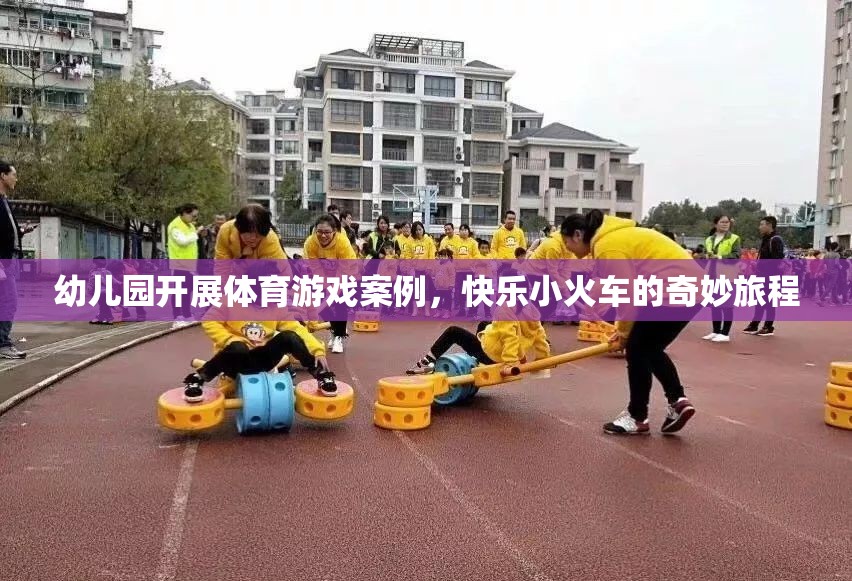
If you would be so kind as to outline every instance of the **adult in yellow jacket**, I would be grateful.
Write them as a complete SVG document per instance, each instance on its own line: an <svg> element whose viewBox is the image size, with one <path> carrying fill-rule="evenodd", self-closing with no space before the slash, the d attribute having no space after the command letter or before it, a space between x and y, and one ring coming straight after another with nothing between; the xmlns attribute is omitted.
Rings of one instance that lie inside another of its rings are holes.
<svg viewBox="0 0 852 581"><path fill-rule="evenodd" d="M662 384L668 403L667 412L661 430L665 434L679 431L695 413L695 408L685 396L683 387L674 364L665 351L700 309L669 306L662 309L674 309L672 317L683 315L677 320L639 321L632 323L619 321L611 341L625 347L631 400L627 408L613 421L604 425L605 432L612 434L649 434L648 408L653 376ZM597 209L584 215L576 214L565 218L560 227L560 233L567 248L579 258L590 257L597 260L625 260L618 265L622 277L631 270L627 260L666 261L652 273L661 278L683 274L700 278L704 273L680 245L656 230L638 227L634 221L605 215Z"/></svg>
<svg viewBox="0 0 852 581"><path fill-rule="evenodd" d="M341 233L337 228L337 222L333 215L326 214L318 217L313 231L304 242L304 258L308 260L324 259L339 260L358 259L346 235ZM332 337L330 343L332 354L344 353L344 340L348 335L346 321L331 321Z"/></svg>
<svg viewBox="0 0 852 581"><path fill-rule="evenodd" d="M248 204L240 210L234 220L227 221L221 226L216 240L215 259L220 260L252 259L283 260L288 259L277 235L272 229L271 216L268 210L259 204Z"/></svg>
<svg viewBox="0 0 852 581"><path fill-rule="evenodd" d="M522 229L516 225L516 215L514 211L508 210L505 214L504 219L504 223L498 228L493 237L491 243L491 249L492 257L501 260L515 260L515 250L518 248L527 248L527 244L525 235Z"/></svg>
<svg viewBox="0 0 852 581"><path fill-rule="evenodd" d="M333 397L337 392L334 375L330 370L325 355L325 347L300 323L293 321L263 321L259 320L231 321L210 321L202 322L202 327L214 345L214 356L199 369L184 379L186 401L193 403L203 400L202 385L222 374L232 379L241 374L250 374L271 371L285 355L292 355L317 379L319 391L324 395ZM263 314L259 309L253 309L259 316Z"/></svg>

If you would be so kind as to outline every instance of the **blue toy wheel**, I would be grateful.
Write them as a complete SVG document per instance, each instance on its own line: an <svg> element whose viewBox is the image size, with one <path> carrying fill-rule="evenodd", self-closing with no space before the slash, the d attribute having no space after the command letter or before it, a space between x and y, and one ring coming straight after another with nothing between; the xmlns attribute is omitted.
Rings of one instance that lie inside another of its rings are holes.
<svg viewBox="0 0 852 581"><path fill-rule="evenodd" d="M245 434L265 431L269 429L269 396L265 374L261 373L237 376L237 396L242 399L243 404L236 415L236 424L238 433Z"/></svg>
<svg viewBox="0 0 852 581"><path fill-rule="evenodd" d="M457 353L440 357L435 364L435 371L438 372L446 373L448 377L469 374L473 367L477 365L476 359L469 355L464 353ZM447 406L456 405L465 401L471 398L478 392L478 388L470 384L455 386L447 393L434 397L434 402L440 406Z"/></svg>
<svg viewBox="0 0 852 581"><path fill-rule="evenodd" d="M283 373L266 373L266 384L268 392L269 408L269 422L268 429L274 431L288 431L293 423L295 415L295 393L291 374L288 370Z"/></svg>

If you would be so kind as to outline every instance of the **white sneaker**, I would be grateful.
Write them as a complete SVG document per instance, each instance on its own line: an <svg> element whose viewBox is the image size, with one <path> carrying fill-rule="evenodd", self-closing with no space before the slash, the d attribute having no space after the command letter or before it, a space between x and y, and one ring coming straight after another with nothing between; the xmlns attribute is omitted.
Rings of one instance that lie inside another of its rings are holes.
<svg viewBox="0 0 852 581"><path fill-rule="evenodd" d="M344 341L343 337L334 337L332 341L331 351L338 354L344 352Z"/></svg>
<svg viewBox="0 0 852 581"><path fill-rule="evenodd" d="M613 421L604 425L604 431L609 434L624 435L649 434L649 423L647 419L642 422L636 421L626 409Z"/></svg>
<svg viewBox="0 0 852 581"><path fill-rule="evenodd" d="M718 334L712 340L712 342L717 343L729 343L731 339L728 335Z"/></svg>
<svg viewBox="0 0 852 581"><path fill-rule="evenodd" d="M711 341L717 337L717 334L715 333L711 333L701 338L704 340L706 340Z"/></svg>

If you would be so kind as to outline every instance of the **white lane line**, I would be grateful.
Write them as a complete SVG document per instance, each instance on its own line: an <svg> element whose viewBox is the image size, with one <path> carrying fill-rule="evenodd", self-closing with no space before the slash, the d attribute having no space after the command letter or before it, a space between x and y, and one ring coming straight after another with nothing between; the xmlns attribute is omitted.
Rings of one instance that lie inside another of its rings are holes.
<svg viewBox="0 0 852 581"><path fill-rule="evenodd" d="M156 576L156 581L174 581L176 575L177 563L182 541L193 471L198 445L198 441L194 440L187 443L180 468L176 485L173 496L171 508L162 543L159 563Z"/></svg>
<svg viewBox="0 0 852 581"><path fill-rule="evenodd" d="M683 473L673 469L659 462L617 443L616 437L590 436L597 440L639 461L687 484L699 490L721 502L754 518L773 528L804 541L821 547L827 545L824 541L809 534L798 530L772 517L753 509L746 504L734 499L703 483ZM543 411L543 414L580 431L585 433L586 430L560 417Z"/></svg>
<svg viewBox="0 0 852 581"><path fill-rule="evenodd" d="M450 495L478 525L481 531L496 541L497 545L519 566L527 578L534 581L552 581L552 579L542 572L537 564L527 557L493 521L467 497L461 489L427 456L422 452L406 434L400 431L393 432L405 446L436 480L441 483Z"/></svg>
<svg viewBox="0 0 852 581"><path fill-rule="evenodd" d="M720 415L716 415L717 418L728 423L740 426L747 427L748 427L747 424L737 420L724 416Z"/></svg>

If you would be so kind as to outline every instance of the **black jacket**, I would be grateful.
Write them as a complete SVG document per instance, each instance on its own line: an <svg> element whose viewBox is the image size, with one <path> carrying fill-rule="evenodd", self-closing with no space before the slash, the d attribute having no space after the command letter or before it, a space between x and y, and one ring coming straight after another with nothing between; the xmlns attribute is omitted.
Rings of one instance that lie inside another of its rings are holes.
<svg viewBox="0 0 852 581"><path fill-rule="evenodd" d="M779 261L785 258L785 252L783 240L774 230L773 232L762 237L758 257L757 273L763 275L771 275L780 273L780 265Z"/></svg>
<svg viewBox="0 0 852 581"><path fill-rule="evenodd" d="M4 260L14 258L18 258L22 257L21 241L23 234L13 214L11 222L8 214L1 200L0 202L0 260ZM15 230L18 234L18 244L15 248ZM9 204L11 209L11 204L8 199L6 200Z"/></svg>

